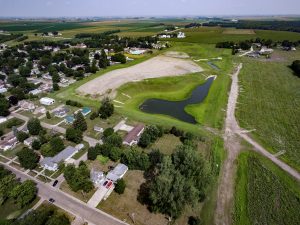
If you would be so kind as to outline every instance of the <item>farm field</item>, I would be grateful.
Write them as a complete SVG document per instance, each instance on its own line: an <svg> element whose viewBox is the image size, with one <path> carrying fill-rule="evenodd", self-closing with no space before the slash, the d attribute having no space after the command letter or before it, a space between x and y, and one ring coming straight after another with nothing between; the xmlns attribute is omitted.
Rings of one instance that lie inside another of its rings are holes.
<svg viewBox="0 0 300 225"><path fill-rule="evenodd" d="M300 184L294 180L270 161L255 153L248 152L244 152L239 156L238 163L238 171L236 181L236 185L235 206L233 215L234 219L234 224L271 224L275 225L284 224L294 225L299 224L300 220L299 212L300 208L300 204L299 200L300 196Z"/></svg>
<svg viewBox="0 0 300 225"><path fill-rule="evenodd" d="M300 154L299 150L300 142L299 138L300 132L300 126L299 122L300 116L300 100L299 96L300 82L299 78L295 77L289 67L294 58L299 58L300 52L284 52L279 50L274 53L279 60L273 61L257 60L246 58L241 59L244 65L239 77L241 90L239 95L237 112L236 113L240 126L248 130L255 130L250 134L258 139L267 149L274 153L285 151L281 158L300 171Z"/></svg>

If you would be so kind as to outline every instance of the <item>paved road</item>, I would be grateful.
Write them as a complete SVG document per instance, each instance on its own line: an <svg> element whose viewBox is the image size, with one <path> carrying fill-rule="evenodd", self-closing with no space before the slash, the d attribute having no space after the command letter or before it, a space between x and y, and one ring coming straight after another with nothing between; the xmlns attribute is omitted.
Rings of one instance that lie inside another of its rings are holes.
<svg viewBox="0 0 300 225"><path fill-rule="evenodd" d="M46 199L52 198L56 200L54 204L72 214L81 218L83 218L88 222L92 224L99 225L125 225L127 224L95 208L91 207L77 199L63 192L56 188L54 188L48 184L45 184L38 180L4 163L0 162L3 166L12 171L16 176L22 180L26 180L29 179L34 180L37 184L38 194L41 198Z"/></svg>

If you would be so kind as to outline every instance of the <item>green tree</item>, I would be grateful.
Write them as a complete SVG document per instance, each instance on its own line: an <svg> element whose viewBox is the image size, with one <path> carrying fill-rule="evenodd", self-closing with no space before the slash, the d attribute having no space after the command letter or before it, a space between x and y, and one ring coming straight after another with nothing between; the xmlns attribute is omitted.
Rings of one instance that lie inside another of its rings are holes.
<svg viewBox="0 0 300 225"><path fill-rule="evenodd" d="M41 142L38 140L34 140L32 143L32 148L35 150L39 150L41 147Z"/></svg>
<svg viewBox="0 0 300 225"><path fill-rule="evenodd" d="M104 139L108 137L114 133L114 129L112 128L106 128L103 133L103 137Z"/></svg>
<svg viewBox="0 0 300 225"><path fill-rule="evenodd" d="M71 127L72 128L67 128L66 133L66 139L75 143L79 144L83 140L82 131L81 131L77 129L75 129Z"/></svg>
<svg viewBox="0 0 300 225"><path fill-rule="evenodd" d="M116 184L115 187L115 189L114 189L116 193L121 194L123 194L125 190L126 186L125 180L123 179L119 179Z"/></svg>
<svg viewBox="0 0 300 225"><path fill-rule="evenodd" d="M17 185L18 185L15 174L9 174L0 179L0 205L2 205L10 196L11 190Z"/></svg>
<svg viewBox="0 0 300 225"><path fill-rule="evenodd" d="M60 152L65 148L63 141L60 137L55 137L51 139L50 142L50 146L53 153L53 155L55 155Z"/></svg>
<svg viewBox="0 0 300 225"><path fill-rule="evenodd" d="M102 102L101 106L99 110L100 118L105 119L109 118L114 112L114 106L110 99L108 98L104 98L102 101Z"/></svg>
<svg viewBox="0 0 300 225"><path fill-rule="evenodd" d="M87 129L87 124L84 117L81 112L78 112L75 117L75 119L73 123L73 128L76 129L80 130L81 131L86 131Z"/></svg>
<svg viewBox="0 0 300 225"><path fill-rule="evenodd" d="M49 111L46 112L46 117L47 119L51 119L51 116Z"/></svg>
<svg viewBox="0 0 300 225"><path fill-rule="evenodd" d="M104 143L113 147L120 147L118 148L122 147L122 138L119 134L115 133L113 133L113 134L104 139Z"/></svg>
<svg viewBox="0 0 300 225"><path fill-rule="evenodd" d="M121 158L122 152L122 150L120 148L116 147L112 147L110 150L109 157L112 161L116 162L117 161Z"/></svg>
<svg viewBox="0 0 300 225"><path fill-rule="evenodd" d="M108 58L107 60L107 56L103 48L101 51L101 54L99 60L99 64L98 64L100 68L104 68L102 69L108 68L106 67L110 65Z"/></svg>
<svg viewBox="0 0 300 225"><path fill-rule="evenodd" d="M69 220L64 214L60 215L54 214L56 215L51 216L45 225L69 225L71 224Z"/></svg>
<svg viewBox="0 0 300 225"><path fill-rule="evenodd" d="M117 53L111 56L111 60L115 62L119 62L123 64L127 63L126 62L126 58L125 55L124 55L121 53Z"/></svg>
<svg viewBox="0 0 300 225"><path fill-rule="evenodd" d="M35 198L37 193L37 189L35 184L34 182L30 180L26 180L21 184L17 186L12 190L11 195L15 200L19 207L20 208L22 208L32 202Z"/></svg>
<svg viewBox="0 0 300 225"><path fill-rule="evenodd" d="M39 160L39 156L32 150L26 147L25 146L22 150L17 153L18 158L20 162L20 164L23 168L28 169L32 169L36 168L37 165Z"/></svg>
<svg viewBox="0 0 300 225"><path fill-rule="evenodd" d="M0 95L0 116L8 116L10 114L9 109L9 101L2 95Z"/></svg>
<svg viewBox="0 0 300 225"><path fill-rule="evenodd" d="M53 83L53 91L58 91L60 89L58 83Z"/></svg>
<svg viewBox="0 0 300 225"><path fill-rule="evenodd" d="M24 142L24 140L26 140L29 136L26 132L20 131L18 131L17 134L17 138L19 142Z"/></svg>
<svg viewBox="0 0 300 225"><path fill-rule="evenodd" d="M27 126L28 129L30 134L33 135L38 135L39 133L42 129L42 127L38 118L32 118L28 121Z"/></svg>

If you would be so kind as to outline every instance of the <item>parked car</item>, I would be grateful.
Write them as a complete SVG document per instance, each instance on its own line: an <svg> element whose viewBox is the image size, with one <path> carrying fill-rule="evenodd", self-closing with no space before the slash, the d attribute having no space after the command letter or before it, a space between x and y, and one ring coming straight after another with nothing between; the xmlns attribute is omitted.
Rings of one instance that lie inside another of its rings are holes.
<svg viewBox="0 0 300 225"><path fill-rule="evenodd" d="M57 185L58 181L59 180L55 180L53 184L53 188L54 187Z"/></svg>
<svg viewBox="0 0 300 225"><path fill-rule="evenodd" d="M50 197L49 202L54 203L55 201L52 197L51 199Z"/></svg>
<svg viewBox="0 0 300 225"><path fill-rule="evenodd" d="M103 184L103 186L106 186L107 182L108 183L107 179Z"/></svg>

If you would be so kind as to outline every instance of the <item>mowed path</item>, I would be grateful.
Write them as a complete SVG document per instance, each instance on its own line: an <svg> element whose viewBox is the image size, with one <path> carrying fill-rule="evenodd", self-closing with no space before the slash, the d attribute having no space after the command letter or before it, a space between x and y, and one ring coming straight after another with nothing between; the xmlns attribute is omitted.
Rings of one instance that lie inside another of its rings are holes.
<svg viewBox="0 0 300 225"><path fill-rule="evenodd" d="M79 87L76 91L80 94L88 94L92 96L98 95L102 95L110 93L122 85L129 82L134 82L150 78L156 78L168 76L176 76L193 73L200 72L204 70L195 63L190 60L175 58L164 56L157 56L146 61L133 66L127 68L119 69L109 72L90 81Z"/></svg>
<svg viewBox="0 0 300 225"><path fill-rule="evenodd" d="M236 168L236 164L235 162L241 150L240 140L241 137L246 141L253 146L254 150L268 158L270 160L297 180L300 181L300 173L282 161L277 158L269 152L247 134L247 131L241 129L239 126L235 117L235 111L238 95L239 86L238 85L238 75L242 67L240 63L237 69L232 76L232 81L231 88L228 101L225 125L224 143L228 153L227 157L224 162L223 166L219 185L218 190L217 203L217 207L215 213L215 225L228 225L232 224L231 211L233 205L234 197L234 188Z"/></svg>

